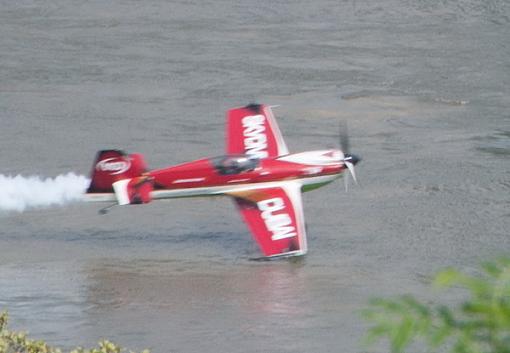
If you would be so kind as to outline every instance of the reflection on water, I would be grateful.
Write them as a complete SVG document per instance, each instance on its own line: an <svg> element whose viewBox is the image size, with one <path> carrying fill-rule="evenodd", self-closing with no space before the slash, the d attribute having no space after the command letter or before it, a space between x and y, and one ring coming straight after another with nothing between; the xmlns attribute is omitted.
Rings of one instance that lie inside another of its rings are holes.
<svg viewBox="0 0 510 353"><path fill-rule="evenodd" d="M92 265L87 269L89 285L86 301L92 305L87 312L87 319L97 323L96 331L100 332L110 326L104 322L121 321L125 332L119 335L134 343L132 335L150 336L149 341L155 343L171 336L172 348L179 350L190 345L211 350L210 344L218 347L212 351L220 351L221 347L228 349L228 337L235 337L236 343L244 336L249 340L267 340L268 336L277 335L283 344L292 346L291 338L294 330L303 330L314 325L316 318L314 312L315 308L310 293L313 282L309 281L301 270L301 265L289 262L279 262L264 264L252 264L235 271L220 266L203 272L197 272L192 268L175 272L176 263L166 262L145 263L138 268L125 269L121 264ZM151 321L151 333L140 323L140 315Z"/></svg>
<svg viewBox="0 0 510 353"><path fill-rule="evenodd" d="M101 338L109 337L133 349L157 347L157 351L164 351L163 347L177 351L196 351L225 352L234 343L240 352L260 351L289 352L306 346L312 351L316 340L335 341L335 329L341 326L344 319L352 315L352 307L341 301L340 292L349 293L353 284L350 280L340 283L329 275L323 275L309 271L303 262L281 261L262 263L242 262L234 272L229 266L215 265L204 270L203 265L189 265L183 270L182 264L172 261L135 260L129 263L109 260L96 260L72 264L61 262L0 267L0 307L9 308L13 328L28 328L32 337L46 338L64 348L80 345L90 346Z"/></svg>
<svg viewBox="0 0 510 353"><path fill-rule="evenodd" d="M47 262L43 264L21 263L0 266L0 311L7 309L11 316L11 327L29 331L39 338L43 337L50 342L56 342L60 345L70 345L82 342L77 335L71 334L62 335L61 332L80 332L86 321L84 314L89 305L86 300L87 286L87 281L79 266L73 263Z"/></svg>
<svg viewBox="0 0 510 353"><path fill-rule="evenodd" d="M95 323L87 331L87 337L97 337L99 333L111 331L114 326L116 339L135 348L143 348L140 342L148 342L156 347L179 351L198 351L221 352L228 351L235 345L236 351L251 352L269 351L276 352L287 352L299 350L313 351L318 341L325 345L334 346L339 328L357 322L353 301L365 296L364 285L359 286L359 282L366 283L367 278L356 269L349 266L342 270L334 271L308 267L304 261L278 261L262 263L247 260L236 264L235 269L226 264L218 264L190 263L184 267L179 262L142 260L128 263L121 261L104 261L86 264L87 282L86 301L88 305L85 316L90 323ZM356 339L345 346L358 344Z"/></svg>

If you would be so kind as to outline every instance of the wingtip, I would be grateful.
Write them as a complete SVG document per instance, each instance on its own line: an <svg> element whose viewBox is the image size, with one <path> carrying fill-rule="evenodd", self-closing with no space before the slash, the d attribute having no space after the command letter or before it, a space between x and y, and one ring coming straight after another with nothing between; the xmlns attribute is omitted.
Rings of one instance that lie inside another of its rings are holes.
<svg viewBox="0 0 510 353"><path fill-rule="evenodd" d="M286 259L299 261L299 259L303 259L307 252L303 250L295 250L297 251L292 251L284 253L260 257L251 259L251 260L256 261L271 261L283 259Z"/></svg>
<svg viewBox="0 0 510 353"><path fill-rule="evenodd" d="M245 106L245 108L250 110L256 113L259 113L262 109L262 104L256 103L252 102L254 103L249 103L249 104Z"/></svg>

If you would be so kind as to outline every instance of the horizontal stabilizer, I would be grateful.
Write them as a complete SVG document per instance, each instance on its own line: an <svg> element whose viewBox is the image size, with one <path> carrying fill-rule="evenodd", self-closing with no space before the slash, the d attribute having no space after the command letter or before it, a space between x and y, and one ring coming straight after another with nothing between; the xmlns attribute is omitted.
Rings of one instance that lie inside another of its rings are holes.
<svg viewBox="0 0 510 353"><path fill-rule="evenodd" d="M130 179L125 179L117 181L112 184L115 196L119 205L138 204L147 203L152 200L151 193L153 189L153 181L151 177L146 176L143 176Z"/></svg>

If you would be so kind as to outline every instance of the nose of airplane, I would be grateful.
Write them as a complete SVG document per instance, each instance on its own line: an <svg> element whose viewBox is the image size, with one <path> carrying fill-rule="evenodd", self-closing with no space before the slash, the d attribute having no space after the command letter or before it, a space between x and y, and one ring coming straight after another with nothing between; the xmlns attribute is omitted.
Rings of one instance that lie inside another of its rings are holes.
<svg viewBox="0 0 510 353"><path fill-rule="evenodd" d="M344 158L344 161L352 163L354 165L355 165L362 160L362 158L353 154L346 154Z"/></svg>

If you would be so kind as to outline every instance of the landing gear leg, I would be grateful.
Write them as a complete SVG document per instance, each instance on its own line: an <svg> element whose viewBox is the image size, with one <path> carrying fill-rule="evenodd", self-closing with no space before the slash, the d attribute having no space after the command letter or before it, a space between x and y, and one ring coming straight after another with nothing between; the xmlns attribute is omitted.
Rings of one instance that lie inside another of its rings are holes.
<svg viewBox="0 0 510 353"><path fill-rule="evenodd" d="M112 208L118 204L113 204L111 205L110 205L99 210L98 213L101 215L106 215L110 210Z"/></svg>

